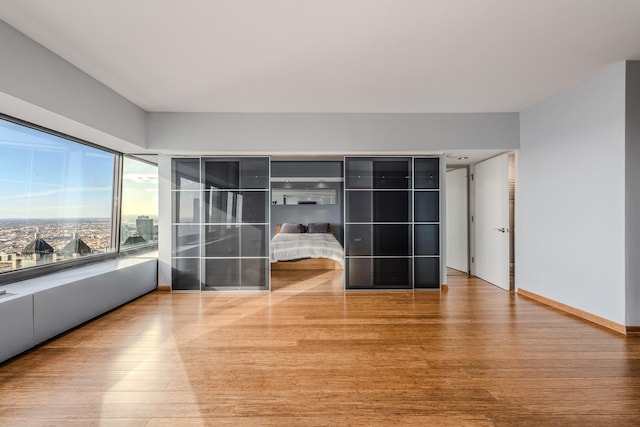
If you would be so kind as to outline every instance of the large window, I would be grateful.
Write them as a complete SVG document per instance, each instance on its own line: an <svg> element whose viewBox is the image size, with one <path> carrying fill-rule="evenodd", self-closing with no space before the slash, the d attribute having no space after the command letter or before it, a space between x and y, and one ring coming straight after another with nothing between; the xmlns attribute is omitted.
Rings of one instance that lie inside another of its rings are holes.
<svg viewBox="0 0 640 427"><path fill-rule="evenodd" d="M101 149L52 133L42 131L0 118L0 272L7 272L117 251L112 233L114 221L114 186L116 165L120 157L115 153Z"/></svg>
<svg viewBox="0 0 640 427"><path fill-rule="evenodd" d="M158 227L157 223L158 213L158 169L155 156L124 156L123 162L122 199L121 213L120 246L122 250L151 246L157 244L158 236Z"/></svg>

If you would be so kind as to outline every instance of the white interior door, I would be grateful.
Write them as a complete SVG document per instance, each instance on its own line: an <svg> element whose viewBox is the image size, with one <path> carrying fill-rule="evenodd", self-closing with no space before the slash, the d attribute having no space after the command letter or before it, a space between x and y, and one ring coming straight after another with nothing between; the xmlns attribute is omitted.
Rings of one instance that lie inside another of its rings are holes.
<svg viewBox="0 0 640 427"><path fill-rule="evenodd" d="M509 186L509 154L504 154L479 163L475 166L474 177L474 199L475 203L474 216L475 242L475 275L480 278L504 289L509 290Z"/></svg>

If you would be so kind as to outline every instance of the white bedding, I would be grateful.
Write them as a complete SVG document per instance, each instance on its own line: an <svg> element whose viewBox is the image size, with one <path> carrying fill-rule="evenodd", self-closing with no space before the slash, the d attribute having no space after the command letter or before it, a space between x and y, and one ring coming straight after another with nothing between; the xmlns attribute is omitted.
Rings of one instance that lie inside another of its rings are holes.
<svg viewBox="0 0 640 427"><path fill-rule="evenodd" d="M343 248L336 238L332 234L326 233L279 233L271 240L271 262L286 261L295 260L305 258L327 258L339 262L344 268L344 252Z"/></svg>

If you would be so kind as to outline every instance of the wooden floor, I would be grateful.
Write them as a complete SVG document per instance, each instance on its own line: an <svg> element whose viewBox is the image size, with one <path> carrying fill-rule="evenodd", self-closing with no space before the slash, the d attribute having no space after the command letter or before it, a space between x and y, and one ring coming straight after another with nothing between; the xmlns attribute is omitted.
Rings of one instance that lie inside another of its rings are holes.
<svg viewBox="0 0 640 427"><path fill-rule="evenodd" d="M149 294L0 366L0 426L428 426L435 425L502 426L640 426L640 338L621 336L458 273L449 277L449 291L342 292L333 288L338 278L304 271L307 288L290 278L276 278L272 293Z"/></svg>

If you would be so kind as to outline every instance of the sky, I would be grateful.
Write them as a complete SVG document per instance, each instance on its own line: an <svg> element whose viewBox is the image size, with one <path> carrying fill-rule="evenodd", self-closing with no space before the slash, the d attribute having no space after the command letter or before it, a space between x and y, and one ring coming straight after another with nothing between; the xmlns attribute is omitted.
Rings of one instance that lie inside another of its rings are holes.
<svg viewBox="0 0 640 427"><path fill-rule="evenodd" d="M115 154L6 121L0 119L0 219L18 218L111 218ZM123 194L123 213L135 214L136 209L142 215L157 214L157 169L147 163L125 159L125 181L122 186L130 189Z"/></svg>
<svg viewBox="0 0 640 427"><path fill-rule="evenodd" d="M123 167L122 216L135 215L148 215L156 218L158 214L158 179L157 166L133 159L125 157Z"/></svg>

